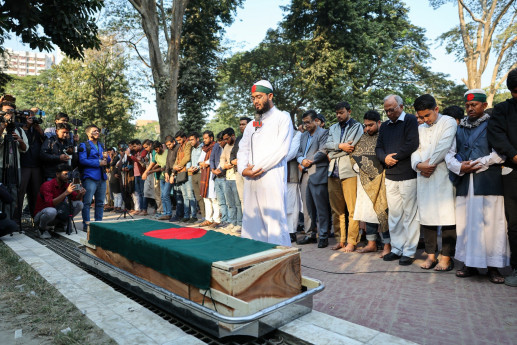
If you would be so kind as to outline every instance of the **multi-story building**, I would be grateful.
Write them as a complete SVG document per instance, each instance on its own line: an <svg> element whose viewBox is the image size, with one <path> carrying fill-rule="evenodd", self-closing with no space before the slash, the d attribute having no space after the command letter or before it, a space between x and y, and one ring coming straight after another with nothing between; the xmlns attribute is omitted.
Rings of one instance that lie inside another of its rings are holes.
<svg viewBox="0 0 517 345"><path fill-rule="evenodd" d="M7 48L4 57L0 56L0 60L5 64L5 73L19 76L38 75L44 70L49 69L55 64L55 59L54 55L42 53L26 51L14 51L11 49Z"/></svg>

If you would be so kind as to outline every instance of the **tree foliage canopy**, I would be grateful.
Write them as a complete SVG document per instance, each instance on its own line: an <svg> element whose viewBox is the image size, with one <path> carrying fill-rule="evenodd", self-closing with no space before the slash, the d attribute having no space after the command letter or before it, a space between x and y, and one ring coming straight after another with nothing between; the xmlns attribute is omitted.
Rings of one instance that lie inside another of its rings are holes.
<svg viewBox="0 0 517 345"><path fill-rule="evenodd" d="M29 44L30 48L48 51L53 50L52 43L56 45L68 56L72 58L82 58L86 49L99 48L100 42L94 16L103 6L103 0L62 0L56 1L34 0L2 0L0 4L0 47L11 32L20 36L23 42Z"/></svg>
<svg viewBox="0 0 517 345"><path fill-rule="evenodd" d="M276 90L274 100L279 109L288 111L295 120L305 109L313 108L325 114L328 119L334 119L333 107L338 102L346 100L352 104L354 116L361 117L365 110L381 106L383 97L390 93L403 94L409 104L419 95L426 92L431 92L440 98L456 85L446 80L445 75L431 72L427 64L431 57L424 34L424 30L410 23L407 9L400 0L361 0L355 1L337 0L294 0L284 10L286 14L278 29L269 31L263 42L256 48L248 52L237 53L227 59L221 68L219 94L221 101L215 122L235 121L236 116L250 115L254 112L248 97L251 84L260 79L268 79Z"/></svg>

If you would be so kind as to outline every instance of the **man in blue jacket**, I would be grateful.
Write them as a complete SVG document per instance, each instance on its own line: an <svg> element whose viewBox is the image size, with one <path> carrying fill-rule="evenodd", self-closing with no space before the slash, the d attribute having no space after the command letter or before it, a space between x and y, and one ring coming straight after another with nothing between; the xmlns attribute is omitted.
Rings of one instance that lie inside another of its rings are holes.
<svg viewBox="0 0 517 345"><path fill-rule="evenodd" d="M79 155L79 164L82 170L82 180L83 186L86 190L83 201L84 206L82 210L83 224L83 231L87 231L87 227L90 221L90 206L93 198L95 195L95 208L94 215L95 221L102 221L104 202L106 191L106 184L107 176L105 172L105 167L111 161L104 149L103 145L99 142L100 130L96 125L90 125L84 128L89 140L85 143L81 143L78 149Z"/></svg>

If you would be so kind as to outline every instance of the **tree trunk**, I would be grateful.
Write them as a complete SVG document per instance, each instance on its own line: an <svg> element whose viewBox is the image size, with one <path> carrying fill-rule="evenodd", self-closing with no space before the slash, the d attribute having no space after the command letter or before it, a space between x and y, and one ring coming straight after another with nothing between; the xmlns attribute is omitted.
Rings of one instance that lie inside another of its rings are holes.
<svg viewBox="0 0 517 345"><path fill-rule="evenodd" d="M165 138L168 134L174 136L178 129L177 106L177 91L173 92L178 89L176 89L169 87L166 93L163 98L156 91L156 102L159 121L160 129L160 139L163 143ZM172 115L176 113L176 116Z"/></svg>

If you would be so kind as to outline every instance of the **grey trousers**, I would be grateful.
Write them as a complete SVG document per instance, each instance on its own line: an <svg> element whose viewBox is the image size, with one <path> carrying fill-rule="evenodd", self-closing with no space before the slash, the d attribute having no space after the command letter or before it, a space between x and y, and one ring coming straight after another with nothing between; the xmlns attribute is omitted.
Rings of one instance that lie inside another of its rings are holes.
<svg viewBox="0 0 517 345"><path fill-rule="evenodd" d="M41 229L46 230L47 226L51 225L55 225L58 223L62 223L55 220L57 215L57 210L53 207L47 207L42 210L35 215L34 219L34 223ZM73 215L74 217L82 211L83 205L83 201L72 201L73 211Z"/></svg>

